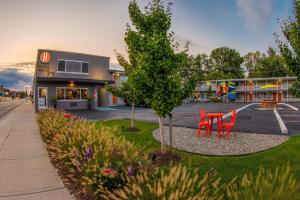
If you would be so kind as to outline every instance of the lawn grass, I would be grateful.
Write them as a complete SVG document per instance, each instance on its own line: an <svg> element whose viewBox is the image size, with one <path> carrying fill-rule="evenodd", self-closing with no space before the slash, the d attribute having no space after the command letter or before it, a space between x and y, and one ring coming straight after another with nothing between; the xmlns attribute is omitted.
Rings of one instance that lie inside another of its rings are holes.
<svg viewBox="0 0 300 200"><path fill-rule="evenodd" d="M274 169L278 166L282 166L288 163L291 165L296 177L300 182L300 136L291 136L288 141L280 146L268 151L242 156L230 156L226 157L206 156L188 153L177 150L173 151L180 155L184 164L192 169L199 169L202 174L211 168L217 169L218 175L222 177L223 181L229 181L236 176L240 177L246 173L251 173L256 174L260 167L264 167L266 169ZM136 125L141 131L133 133L123 131L121 134L128 140L136 143L144 147L149 150L156 150L160 149L160 144L152 137L152 132L159 127L157 124L141 122L136 122ZM125 127L129 127L131 121L125 120L112 120L106 121L97 122L98 125L115 126L120 128Z"/></svg>

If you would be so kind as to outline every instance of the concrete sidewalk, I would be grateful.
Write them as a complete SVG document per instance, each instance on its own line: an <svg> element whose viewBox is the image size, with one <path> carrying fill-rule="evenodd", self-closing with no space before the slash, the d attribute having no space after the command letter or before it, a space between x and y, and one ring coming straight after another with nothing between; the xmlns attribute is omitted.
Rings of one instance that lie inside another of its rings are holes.
<svg viewBox="0 0 300 200"><path fill-rule="evenodd" d="M31 103L27 102L20 105L5 116L0 121L0 200L13 200L17 199L28 200L64 200L73 199L68 190L64 186L54 168L51 164L43 142L40 136L35 112Z"/></svg>

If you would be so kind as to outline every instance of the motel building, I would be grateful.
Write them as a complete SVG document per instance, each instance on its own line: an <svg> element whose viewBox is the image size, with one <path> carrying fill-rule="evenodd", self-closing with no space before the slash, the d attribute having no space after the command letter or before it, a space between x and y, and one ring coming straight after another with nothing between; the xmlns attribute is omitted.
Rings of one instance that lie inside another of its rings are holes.
<svg viewBox="0 0 300 200"><path fill-rule="evenodd" d="M120 84L125 77L123 71L110 69L110 58L108 57L61 51L42 49L38 49L37 58L33 85L35 108L36 110L43 109L55 106L60 109L70 110L79 109L99 109L102 107L123 104L122 100L105 90L105 84Z"/></svg>
<svg viewBox="0 0 300 200"><path fill-rule="evenodd" d="M236 102L260 102L264 100L271 100L279 102L296 101L300 101L300 99L293 96L290 90L292 84L296 79L296 77L273 77L271 78L254 78L222 80L217 80L203 81L199 82L194 92L193 96L193 100L200 101L206 101L208 98L208 93L211 93L211 97L215 98L219 97L221 99L225 102L231 101Z"/></svg>

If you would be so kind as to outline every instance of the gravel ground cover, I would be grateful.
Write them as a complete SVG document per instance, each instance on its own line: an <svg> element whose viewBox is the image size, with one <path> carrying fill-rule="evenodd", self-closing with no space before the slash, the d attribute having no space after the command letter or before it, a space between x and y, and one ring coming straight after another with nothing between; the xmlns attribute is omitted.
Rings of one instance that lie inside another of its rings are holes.
<svg viewBox="0 0 300 200"><path fill-rule="evenodd" d="M233 133L231 133L231 139L226 139L224 135L219 139L216 132L212 132L212 136L207 137L203 137L203 134L199 139L197 136L197 131L196 129L181 127L173 127L173 147L180 150L198 154L207 155L228 156L241 155L245 155L263 151L273 148L282 144L288 140L288 136L280 135L272 135L249 133L237 133L237 137L235 140ZM160 140L159 128L152 133L154 137L157 141L161 141ZM165 129L166 133L166 138L165 138L169 146L169 139L168 128L166 125Z"/></svg>

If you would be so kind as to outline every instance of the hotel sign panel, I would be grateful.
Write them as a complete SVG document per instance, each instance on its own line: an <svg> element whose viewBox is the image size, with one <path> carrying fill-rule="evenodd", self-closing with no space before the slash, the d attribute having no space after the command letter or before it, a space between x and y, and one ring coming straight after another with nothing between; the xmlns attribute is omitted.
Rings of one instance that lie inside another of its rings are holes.
<svg viewBox="0 0 300 200"><path fill-rule="evenodd" d="M51 53L47 51L44 51L40 53L39 60L41 64L38 66L38 70L39 72L43 72L48 73L49 71L49 64L51 60Z"/></svg>

